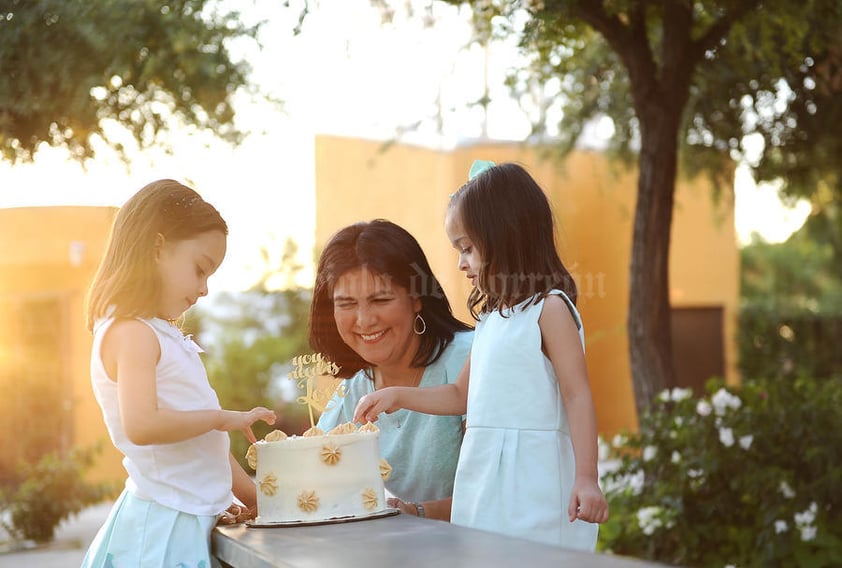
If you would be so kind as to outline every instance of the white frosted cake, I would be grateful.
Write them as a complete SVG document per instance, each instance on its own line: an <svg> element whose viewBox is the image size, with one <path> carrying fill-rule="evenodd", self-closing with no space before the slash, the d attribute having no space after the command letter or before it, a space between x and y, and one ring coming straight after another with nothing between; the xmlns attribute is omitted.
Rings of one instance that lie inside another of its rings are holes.
<svg viewBox="0 0 842 568"><path fill-rule="evenodd" d="M251 447L247 456L252 467L256 468L257 500L258 511L255 522L259 524L289 522L319 521L347 517L364 517L383 511L386 507L384 481L392 470L380 457L379 430L370 423L358 430L354 424L346 423L325 434L316 428L311 428L302 436L288 437L278 429Z"/></svg>

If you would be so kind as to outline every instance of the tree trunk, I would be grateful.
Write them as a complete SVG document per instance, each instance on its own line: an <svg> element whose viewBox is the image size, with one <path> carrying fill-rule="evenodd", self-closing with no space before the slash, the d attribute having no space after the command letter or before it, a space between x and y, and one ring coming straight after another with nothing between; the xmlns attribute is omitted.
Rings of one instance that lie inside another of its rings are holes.
<svg viewBox="0 0 842 568"><path fill-rule="evenodd" d="M676 385L672 351L669 293L669 257L671 226L677 166L677 140L679 124L677 113L656 102L651 102L638 109L641 127L641 152L639 162L640 171L634 224L630 271L630 294L627 326L628 330L631 368L636 406L639 418L648 410L655 396L662 390Z"/></svg>

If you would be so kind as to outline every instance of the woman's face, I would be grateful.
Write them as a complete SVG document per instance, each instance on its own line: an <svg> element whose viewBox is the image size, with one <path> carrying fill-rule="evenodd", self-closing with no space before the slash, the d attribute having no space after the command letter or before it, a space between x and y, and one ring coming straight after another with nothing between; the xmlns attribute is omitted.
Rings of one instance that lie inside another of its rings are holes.
<svg viewBox="0 0 842 568"><path fill-rule="evenodd" d="M422 309L420 299L410 297L407 289L393 283L389 277L374 273L363 267L346 272L338 280L333 291L334 315L336 326L343 341L361 357L377 367L408 366L419 348L420 340L413 330L413 323L417 313Z"/></svg>

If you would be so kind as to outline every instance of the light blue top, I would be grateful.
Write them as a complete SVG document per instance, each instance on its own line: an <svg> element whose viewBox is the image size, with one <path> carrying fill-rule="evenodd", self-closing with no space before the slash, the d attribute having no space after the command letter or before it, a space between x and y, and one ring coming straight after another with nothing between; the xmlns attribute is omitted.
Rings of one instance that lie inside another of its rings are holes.
<svg viewBox="0 0 842 568"><path fill-rule="evenodd" d="M377 423L380 430L381 455L388 461L392 468L391 476L385 483L386 489L395 496L405 501L422 501L443 499L452 496L454 479L462 438L462 416L434 416L402 409L390 414L381 414ZM457 332L454 338L436 362L425 368L419 387L425 387L454 383L470 351L473 332ZM338 425L352 420L356 405L361 397L374 391L374 382L361 371L346 381L347 393L343 398L335 397L319 420L318 427L327 431Z"/></svg>
<svg viewBox="0 0 842 568"><path fill-rule="evenodd" d="M598 525L577 520L569 522L567 511L575 474L575 464L567 417L558 381L551 362L542 352L542 336L538 321L545 301L532 305L533 297L510 309L483 314L477 325L471 355L471 368L468 394L466 431L456 477L450 521L455 524L559 546L593 551L596 544ZM552 290L567 302L583 338L581 320L574 306L562 291Z"/></svg>

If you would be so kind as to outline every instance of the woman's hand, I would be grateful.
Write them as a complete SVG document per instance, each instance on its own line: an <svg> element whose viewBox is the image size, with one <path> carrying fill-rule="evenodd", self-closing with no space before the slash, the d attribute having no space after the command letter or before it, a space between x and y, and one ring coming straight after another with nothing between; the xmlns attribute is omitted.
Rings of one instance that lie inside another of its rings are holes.
<svg viewBox="0 0 842 568"><path fill-rule="evenodd" d="M397 405L397 389L392 387L388 387L369 394L365 395L359 400L355 409L353 421L359 423L375 422L382 412L390 413L396 411L401 407Z"/></svg>
<svg viewBox="0 0 842 568"><path fill-rule="evenodd" d="M401 513L408 514L416 516L418 515L418 510L416 506L410 503L405 502L398 498L387 498L387 504L389 507L399 509Z"/></svg>
<svg viewBox="0 0 842 568"><path fill-rule="evenodd" d="M238 430L242 431L251 444L257 441L251 427L254 422L261 420L270 425L274 424L276 420L275 412L263 407L257 407L247 411L238 411L222 410L220 423L216 429L223 431L231 431Z"/></svg>
<svg viewBox="0 0 842 568"><path fill-rule="evenodd" d="M594 523L602 523L607 521L609 515L608 504L601 490L595 481L588 479L577 477L572 488L570 503L568 509L569 519L572 523L577 518L584 521Z"/></svg>

